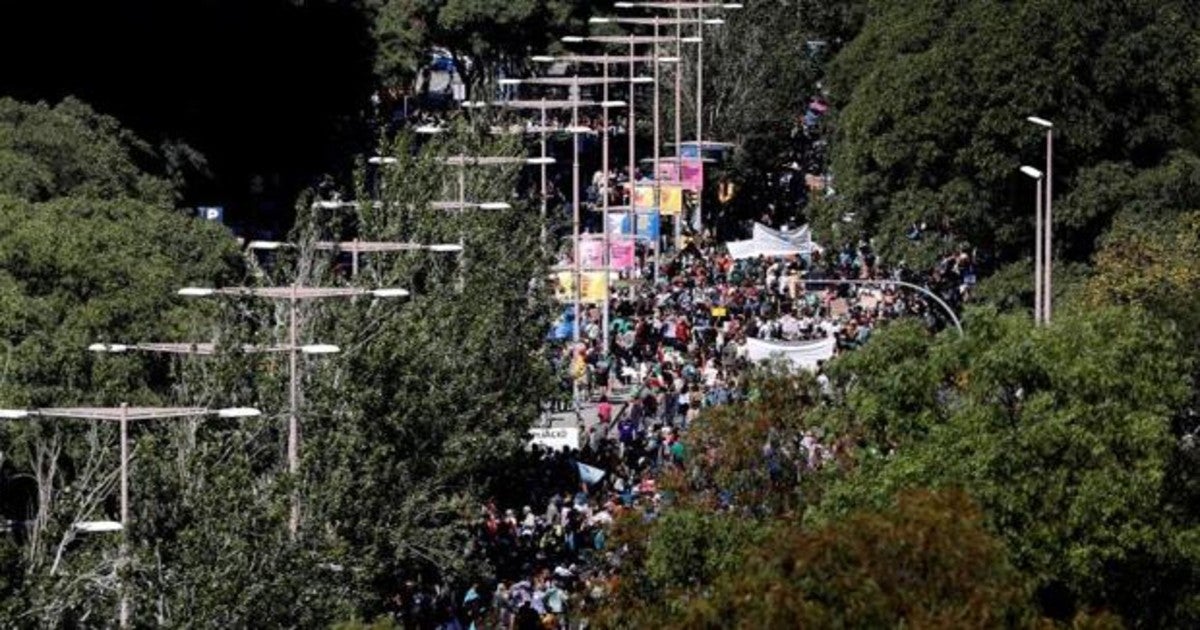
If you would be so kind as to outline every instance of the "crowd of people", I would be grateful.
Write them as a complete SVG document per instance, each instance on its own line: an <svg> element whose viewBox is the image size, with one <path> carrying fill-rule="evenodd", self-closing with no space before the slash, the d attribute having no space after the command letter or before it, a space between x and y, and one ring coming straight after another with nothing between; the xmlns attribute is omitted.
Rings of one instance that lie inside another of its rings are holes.
<svg viewBox="0 0 1200 630"><path fill-rule="evenodd" d="M900 287L899 280L924 286L955 309L971 298L978 262L973 251L955 248L928 271L883 264L870 242L844 243L802 255L734 259L712 232L687 232L680 249L666 248L659 269L648 243L637 243L634 269L625 271L606 304L586 304L570 327L578 329L550 347L549 361L560 378L562 405L575 410L594 407L595 422L584 422L580 413L578 449L546 449L532 445L523 479L514 480L508 497L479 506L467 550L468 559L493 570L489 579L456 589L408 582L392 603L394 616L406 627L532 629L584 628L617 581L622 552L609 539L611 525L621 518L655 519L672 498L657 486L664 469L687 467L695 449L702 455L706 445L688 441L689 430L705 408L734 403L749 398L750 339L783 344L832 340L833 355L863 346L880 325L901 317L919 318L932 330L944 325L943 315L922 294ZM850 456L849 436L826 436L814 429L763 446L763 460L778 468L782 451L803 453L799 467L812 470ZM583 202L589 207L628 205L629 171L598 169L582 183ZM582 141L597 142L599 133L624 134L623 120L614 117L606 131L599 117L585 116L578 122L598 132ZM552 205L569 209L561 171L551 182ZM814 366L822 396L833 396L833 387L820 362ZM811 127L824 109L814 100L803 128ZM585 213L584 231L600 231L597 213ZM571 121L560 113L546 126L564 129ZM932 238L923 226L913 226L909 239ZM574 255L569 241L561 253L566 268ZM539 116L523 120L526 131L541 124Z"/></svg>
<svg viewBox="0 0 1200 630"><path fill-rule="evenodd" d="M969 298L976 277L971 252L958 250L919 278L903 267L885 268L868 243L848 244L831 251L814 250L810 256L733 259L720 244L703 238L690 241L678 254L667 259L655 283L652 254L640 250L632 289L615 291L609 306L609 346L604 347L603 306L593 304L582 310L578 343L564 343L557 358L564 392L582 390L589 400L609 391L614 383L648 385L652 391L662 390L662 405L678 404L696 389L701 400L722 399L749 362L748 339L789 342L834 338L836 353L861 346L880 323L903 316L923 318L931 328L941 325L940 313L921 294L900 288L896 280L919 281L954 308Z"/></svg>
<svg viewBox="0 0 1200 630"><path fill-rule="evenodd" d="M580 353L568 341L563 348L563 368L581 356L585 368L576 376L585 396L590 388L598 421L581 426L579 449L550 450L532 446L525 479L515 480L511 505L484 504L475 515L468 557L494 568L493 578L461 590L436 589L423 595L418 587L396 599L397 618L420 627L462 628L551 629L584 627L617 581L621 555L608 538L611 524L625 515L652 521L671 500L656 482L665 469L686 467L698 444L688 443L689 429L706 407L734 403L748 397L746 338L799 341L834 337L838 353L859 347L881 323L900 317L926 318L931 326L939 325L924 298L888 283L907 272L882 266L868 244L850 245L809 257L732 259L719 244L700 238L669 258L655 284L648 252L639 256L644 283L612 300L610 352L603 352L599 307L585 310ZM946 297L969 298L970 252L958 252L942 260L925 280ZM815 469L839 460L855 449L840 437L809 431L795 437L806 468ZM878 281L875 285L812 284L816 279ZM778 463L782 443L763 446L764 460ZM817 368L823 394L831 393L829 379ZM611 395L622 388L629 392L618 404Z"/></svg>

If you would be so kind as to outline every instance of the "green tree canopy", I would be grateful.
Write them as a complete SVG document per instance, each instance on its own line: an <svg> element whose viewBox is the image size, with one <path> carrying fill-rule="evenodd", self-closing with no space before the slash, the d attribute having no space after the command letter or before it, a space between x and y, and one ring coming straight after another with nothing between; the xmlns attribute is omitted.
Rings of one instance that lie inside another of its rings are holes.
<svg viewBox="0 0 1200 630"><path fill-rule="evenodd" d="M895 398L893 422L924 415L938 419L921 427L928 436L901 444L897 455L860 468L823 498L822 511L856 504L868 497L878 504L902 487L960 486L981 503L991 526L1009 546L1016 567L1034 576L1047 609L1059 614L1078 604L1113 608L1128 618L1160 623L1192 618L1197 577L1187 559L1195 557L1194 519L1177 517L1180 496L1166 478L1180 447L1174 419L1190 396L1190 363L1170 325L1140 309L1107 308L1062 314L1050 328L1031 331L1026 318L974 312L968 323L969 337L963 341L942 338L931 347L925 359L932 366L919 381L908 384L928 397L914 406L910 397ZM909 362L876 365L876 376L862 384L899 381ZM872 423L890 399L878 396L871 406L846 409L854 417ZM876 340L855 358L863 368L873 353L888 352L889 344Z"/></svg>
<svg viewBox="0 0 1200 630"><path fill-rule="evenodd" d="M568 34L568 28L583 29L592 4L581 0L366 0L366 5L373 14L378 49L376 59L377 74L386 82L411 79L428 60L427 55L433 47L443 47L450 51L469 87L476 79L489 76L495 69L521 63L531 54L542 54L559 36Z"/></svg>
<svg viewBox="0 0 1200 630"><path fill-rule="evenodd" d="M53 107L43 103L32 105L0 97L0 193L32 201L46 201L57 197L70 196L104 199L130 198L156 204L170 203L176 192L168 181L151 173L147 168L155 164L150 146L122 127L115 119L98 113L82 102L69 97Z"/></svg>
<svg viewBox="0 0 1200 630"><path fill-rule="evenodd" d="M882 238L887 254L920 263L939 245L903 239L908 224L927 222L930 228L996 251L1009 260L1019 255L1013 248L1030 243L1033 183L1016 171L1021 162L1041 168L1045 134L1024 119L1037 114L1056 122L1055 194L1089 195L1081 189L1121 163L1144 169L1159 164L1173 149L1195 149L1197 13L1193 4L1171 0L1142 0L1117 4L1099 1L1075 2L1067 12L1056 2L1029 0L1009 3L881 0L872 4L862 31L836 58L828 80L836 108L833 167L840 202L827 208L825 221L831 223L844 212L854 212L858 228ZM1081 210L1064 210L1063 240L1071 241Z"/></svg>
<svg viewBox="0 0 1200 630"><path fill-rule="evenodd" d="M1003 544L986 531L983 512L962 491L917 492L899 494L894 504L878 510L860 510L814 530L805 530L781 520L764 536L742 539L734 560L717 567L712 579L691 590L675 589L668 600L635 598L610 610L612 626L691 628L834 627L1011 627L1029 624L1036 618L1022 577L1008 562ZM679 516L671 515L651 528L649 546L677 568L694 566L686 561L698 549L689 544L693 539L703 545L723 540L730 516L716 515L697 522L703 529L683 538L669 534L679 528ZM705 579L703 570L692 578Z"/></svg>

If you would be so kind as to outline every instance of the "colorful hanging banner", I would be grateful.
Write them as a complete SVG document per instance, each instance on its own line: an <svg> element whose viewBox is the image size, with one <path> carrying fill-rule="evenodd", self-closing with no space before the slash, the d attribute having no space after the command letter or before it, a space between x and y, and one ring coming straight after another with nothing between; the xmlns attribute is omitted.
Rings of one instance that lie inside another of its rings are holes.
<svg viewBox="0 0 1200 630"><path fill-rule="evenodd" d="M613 270L625 270L634 267L635 246L633 239L625 238L611 238L609 242L610 266ZM580 264L582 269L603 269L604 265L603 255L603 238L590 237L580 239Z"/></svg>
<svg viewBox="0 0 1200 630"><path fill-rule="evenodd" d="M701 191L703 187L703 161L696 159L682 159L680 163L680 179L685 189L696 191Z"/></svg>
<svg viewBox="0 0 1200 630"><path fill-rule="evenodd" d="M587 271L580 273L581 282L580 301L584 303L604 302L606 294L605 290L604 271ZM574 300L573 281L574 272L569 271L561 271L554 274L557 284L555 292L556 298L560 301L569 303ZM610 277L610 284L614 282L615 278Z"/></svg>
<svg viewBox="0 0 1200 630"><path fill-rule="evenodd" d="M651 240L659 238L659 224L658 215L652 212L648 213L638 212L635 234L630 223L630 217L628 213L612 215L608 217L609 223L608 227L610 234L631 235L643 240Z"/></svg>
<svg viewBox="0 0 1200 630"><path fill-rule="evenodd" d="M634 187L634 194L633 203L638 210L650 210L657 206L657 201L655 197L655 188L651 185L639 184Z"/></svg>
<svg viewBox="0 0 1200 630"><path fill-rule="evenodd" d="M610 240L610 265L613 270L626 270L634 267L635 255L635 241L632 239L623 238L619 239Z"/></svg>
<svg viewBox="0 0 1200 630"><path fill-rule="evenodd" d="M603 241L599 239L581 239L579 243L580 259L580 266L585 269L602 269L604 265L603 256Z"/></svg>
<svg viewBox="0 0 1200 630"><path fill-rule="evenodd" d="M679 165L673 161L660 161L658 167L658 174L656 178L661 181L669 181L674 182L679 181Z"/></svg>
<svg viewBox="0 0 1200 630"><path fill-rule="evenodd" d="M660 197L660 205L659 210L662 215L674 216L680 214L682 210L683 187L675 184L661 184L659 193Z"/></svg>

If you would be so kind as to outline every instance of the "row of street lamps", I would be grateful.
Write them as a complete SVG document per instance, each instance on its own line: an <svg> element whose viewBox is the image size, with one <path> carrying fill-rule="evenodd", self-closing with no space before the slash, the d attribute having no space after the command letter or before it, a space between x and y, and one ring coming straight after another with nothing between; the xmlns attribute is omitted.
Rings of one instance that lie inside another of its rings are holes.
<svg viewBox="0 0 1200 630"><path fill-rule="evenodd" d="M120 438L120 521L81 521L73 523L68 534L118 532L122 534L118 575L119 604L118 621L120 628L129 627L131 611L129 583L121 574L129 564L128 536L129 514L129 469L130 457L128 424L133 421L157 419L179 419L212 416L224 418L246 418L262 415L258 409L247 407L212 409L200 407L133 407L124 403L117 407L77 407L18 409L0 409L0 419L12 420L38 418L55 418L118 422ZM299 474L300 450L298 355L333 355L341 350L334 344L311 343L301 344L297 310L299 301L324 298L371 296L378 298L408 297L409 291L400 288L324 287L303 286L298 279L292 285L272 287L230 287L222 288L188 287L178 291L178 295L194 297L219 296L249 296L286 301L289 307L288 343L264 346L245 344L239 348L246 353L289 353L288 471L293 477ZM351 240L344 242L318 242L312 245L317 250L347 252L352 253L354 272L357 276L359 254L371 252L425 251L432 252L462 253L464 244L427 244ZM135 343L104 343L92 343L87 350L104 353L139 352L207 356L215 355L218 347L212 343L147 342ZM300 519L300 498L298 489L293 492L289 530L294 537L297 533ZM250 250L274 250L284 248L298 248L299 244L270 241L252 241L247 245ZM347 207L345 202L317 201L313 208ZM493 204L489 207L507 207L507 204ZM464 207L461 199L455 206Z"/></svg>
<svg viewBox="0 0 1200 630"><path fill-rule="evenodd" d="M1030 166L1020 166L1021 172L1035 180L1035 232L1034 245L1035 249L1034 264L1034 317L1035 325L1045 325L1050 323L1052 310L1052 197L1053 123L1040 117L1030 116L1026 120L1046 130L1045 172Z"/></svg>

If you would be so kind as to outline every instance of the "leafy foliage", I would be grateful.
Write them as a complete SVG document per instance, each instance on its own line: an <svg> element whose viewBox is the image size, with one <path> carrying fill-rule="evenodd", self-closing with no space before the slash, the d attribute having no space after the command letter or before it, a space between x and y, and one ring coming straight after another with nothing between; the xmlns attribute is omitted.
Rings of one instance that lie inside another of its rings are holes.
<svg viewBox="0 0 1200 630"><path fill-rule="evenodd" d="M570 29L582 29L591 3L572 0L368 0L365 7L373 13L378 51L376 59L377 73L386 83L413 77L427 61L426 55L433 47L444 47L452 53L459 72L465 77L468 88L479 78L491 76L492 70L521 63L529 54L537 54Z"/></svg>
<svg viewBox="0 0 1200 630"><path fill-rule="evenodd" d="M158 205L172 201L176 192L169 182L146 172L146 164L152 164L153 153L147 144L122 128L115 119L97 113L80 101L69 97L52 108L44 103L29 105L3 97L0 101L0 193L38 202L64 196L104 199L130 198Z"/></svg>
<svg viewBox="0 0 1200 630"><path fill-rule="evenodd" d="M1169 493L1163 479L1177 447L1172 420L1189 396L1189 360L1178 352L1178 338L1142 311L1110 308L1064 315L1051 327L1031 333L1024 318L975 313L970 321L971 336L964 342L940 340L931 350L933 370L920 389L931 393L943 388L939 402L898 409L902 414L939 413L943 419L931 426L927 437L901 446L899 454L882 463L858 470L824 496L822 510L826 515L867 499L879 505L901 487L961 486L982 504L991 525L1010 547L1015 566L1035 577L1048 611L1071 611L1074 602L1113 607L1132 618L1161 621L1191 615L1173 607L1185 603L1197 577L1177 563L1194 553L1188 533L1193 526L1165 517L1178 497ZM893 379L912 365L879 368L880 378ZM1141 570L1152 565L1171 577L1151 581Z"/></svg>
<svg viewBox="0 0 1200 630"><path fill-rule="evenodd" d="M669 605L652 599L638 601L612 611L612 626L712 628L791 627L872 627L904 625L919 627L1008 627L1030 623L1033 614L1022 578L1007 562L1003 545L986 531L982 512L960 491L906 493L899 496L895 505L881 510L859 511L809 532L781 520L764 538L741 540L739 558L721 568L703 590L680 594ZM681 516L656 524L651 547L661 546L677 568L687 567L688 548L670 536ZM722 540L722 528L711 524L732 517L712 515L697 536L702 541Z"/></svg>
<svg viewBox="0 0 1200 630"><path fill-rule="evenodd" d="M1022 160L1035 166L1044 161L1044 134L1024 120L1033 113L1056 121L1055 190L1078 191L1101 176L1104 162L1144 168L1161 163L1173 149L1194 147L1195 50L1196 14L1186 2L1146 0L1114 6L1104 1L1075 3L1070 11L1043 0L999 4L987 2L873 2L862 31L835 60L829 80L837 111L833 166L842 202L823 210L827 224L849 211L857 212L858 228L881 237L885 256L914 260L930 243L904 240L905 227L916 221L994 251L1009 260L1031 239L1032 183L1016 171ZM1085 215L1081 190L1080 209L1066 212L1060 235L1068 243L1081 234L1075 217Z"/></svg>

